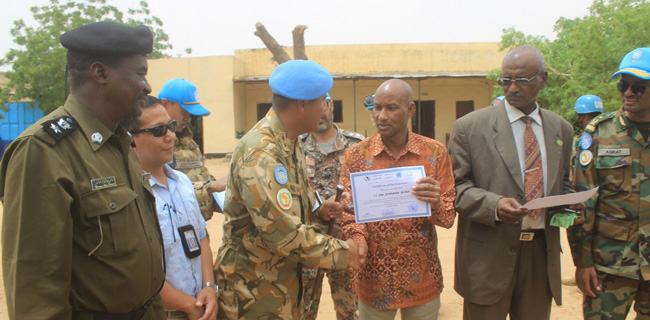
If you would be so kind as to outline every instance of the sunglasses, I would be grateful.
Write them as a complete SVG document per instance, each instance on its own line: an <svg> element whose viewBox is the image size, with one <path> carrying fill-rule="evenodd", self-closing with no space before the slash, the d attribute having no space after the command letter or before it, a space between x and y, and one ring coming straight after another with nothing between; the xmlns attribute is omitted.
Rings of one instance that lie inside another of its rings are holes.
<svg viewBox="0 0 650 320"><path fill-rule="evenodd" d="M169 130L173 133L175 133L177 126L176 120L171 120L170 122L166 124L162 124L147 128L140 129L131 131L129 132L133 135L144 132L150 132L152 133L154 137L161 137L165 135L167 131L168 130Z"/></svg>
<svg viewBox="0 0 650 320"><path fill-rule="evenodd" d="M537 77L538 75L542 73L542 69L530 78L522 78L510 79L498 77L497 81L500 86L508 88L513 84L511 83L516 83L518 87L527 87L533 79Z"/></svg>
<svg viewBox="0 0 650 320"><path fill-rule="evenodd" d="M620 93L624 93L627 92L628 88L631 88L632 93L636 95L643 95L648 87L648 86L643 85L645 84L639 82L632 84L626 81L619 81L617 84L617 88Z"/></svg>

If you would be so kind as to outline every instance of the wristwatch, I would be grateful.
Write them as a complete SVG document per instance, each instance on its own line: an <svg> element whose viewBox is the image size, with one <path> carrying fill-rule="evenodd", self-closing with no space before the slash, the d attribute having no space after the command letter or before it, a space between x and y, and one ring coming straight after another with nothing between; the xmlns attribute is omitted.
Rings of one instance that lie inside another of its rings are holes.
<svg viewBox="0 0 650 320"><path fill-rule="evenodd" d="M205 282L204 286L203 284L203 288L207 287L211 287L212 288L216 291L218 292L218 285L209 281L207 282Z"/></svg>

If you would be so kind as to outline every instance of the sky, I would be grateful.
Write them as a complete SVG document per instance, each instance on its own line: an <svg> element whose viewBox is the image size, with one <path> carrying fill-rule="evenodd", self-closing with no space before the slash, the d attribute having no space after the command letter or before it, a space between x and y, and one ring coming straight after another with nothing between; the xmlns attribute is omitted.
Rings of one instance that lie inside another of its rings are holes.
<svg viewBox="0 0 650 320"><path fill-rule="evenodd" d="M588 14L588 9L593 0L521 0L517 1L491 0L375 0L371 1L353 0L330 0L326 1L296 0L148 0L150 11L164 22L163 29L169 36L173 49L165 52L173 56L192 57L234 54L234 50L243 49L264 48L262 41L253 34L257 22L263 23L271 35L283 46L292 46L292 29L299 24L306 25L305 38L306 45L461 42L499 42L504 28L513 27L527 34L542 35L554 39L554 24L560 17L573 18L582 17ZM3 17L0 21L0 54L3 58L10 48L17 48L10 33L14 20L23 18L28 25L35 25L29 7L47 5L50 0L21 0L3 4ZM140 0L107 0L125 12L129 7L137 8ZM11 66L1 66L0 71L7 71ZM192 54L186 54L185 48L192 48Z"/></svg>

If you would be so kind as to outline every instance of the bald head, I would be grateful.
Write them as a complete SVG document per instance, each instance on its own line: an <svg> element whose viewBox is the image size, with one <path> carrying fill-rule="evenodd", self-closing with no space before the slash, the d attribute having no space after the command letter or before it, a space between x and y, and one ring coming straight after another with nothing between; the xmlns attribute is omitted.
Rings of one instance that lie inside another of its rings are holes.
<svg viewBox="0 0 650 320"><path fill-rule="evenodd" d="M524 45L513 49L507 53L502 62L501 78L500 83L504 92L504 96L508 104L517 108L525 114L532 112L537 106L536 102L538 94L546 85L548 74L545 70L544 57L542 53L536 48L528 45Z"/></svg>
<svg viewBox="0 0 650 320"><path fill-rule="evenodd" d="M513 49L506 54L502 62L502 69L504 64L511 63L522 62L526 64L533 64L537 67L538 71L542 71L545 69L545 65L544 56L540 50L532 46L528 45L523 45Z"/></svg>
<svg viewBox="0 0 650 320"><path fill-rule="evenodd" d="M415 111L415 104L413 101L413 93L411 87L404 81L397 79L392 79L386 81L380 85L375 94L372 112L373 119L385 143L389 140L393 140L405 143L408 130L408 121Z"/></svg>
<svg viewBox="0 0 650 320"><path fill-rule="evenodd" d="M402 80L398 79L391 79L382 83L378 88L374 96L385 94L390 94L394 96L398 97L407 105L413 101L413 93L411 87L407 83Z"/></svg>

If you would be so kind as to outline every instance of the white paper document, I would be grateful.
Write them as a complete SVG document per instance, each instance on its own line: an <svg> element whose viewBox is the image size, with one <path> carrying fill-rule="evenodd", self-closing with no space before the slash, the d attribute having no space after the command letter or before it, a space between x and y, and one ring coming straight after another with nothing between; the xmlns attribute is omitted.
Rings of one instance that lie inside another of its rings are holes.
<svg viewBox="0 0 650 320"><path fill-rule="evenodd" d="M212 194L214 198L223 212L224 209L225 197L226 192L225 190L221 192L213 192Z"/></svg>
<svg viewBox="0 0 650 320"><path fill-rule="evenodd" d="M532 210L540 208L544 208L582 203L588 199L595 194L599 187L589 190L581 192L567 194L534 199L527 203L522 206L522 208Z"/></svg>
<svg viewBox="0 0 650 320"><path fill-rule="evenodd" d="M356 222L361 223L401 218L430 216L431 212L429 204L416 198L411 192L417 180L425 176L424 166L412 166L351 173L351 185Z"/></svg>

